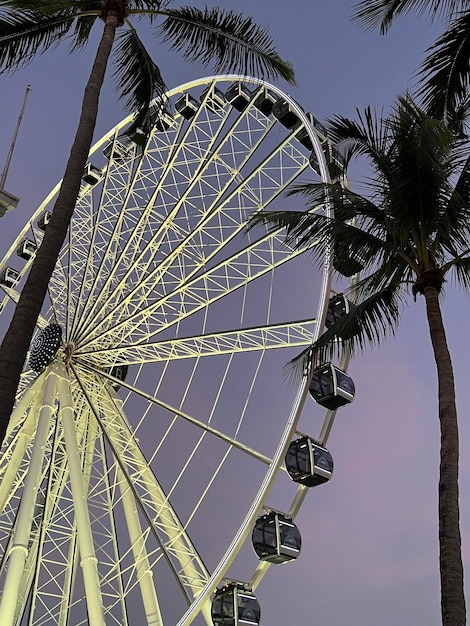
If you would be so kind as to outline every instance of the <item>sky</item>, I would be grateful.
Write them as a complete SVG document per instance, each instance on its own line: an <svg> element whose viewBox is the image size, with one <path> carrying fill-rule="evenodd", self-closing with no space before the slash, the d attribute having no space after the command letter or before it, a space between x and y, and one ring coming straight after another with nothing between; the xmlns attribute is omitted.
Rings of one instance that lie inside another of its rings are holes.
<svg viewBox="0 0 470 626"><path fill-rule="evenodd" d="M358 390L353 404L339 412L328 444L336 464L332 482L310 492L296 520L303 537L303 552L297 562L271 569L256 593L262 607L262 624L282 625L308 623L336 626L341 624L393 626L436 625L440 623L437 535L438 428L436 375L425 317L424 300L409 301L396 335L379 348L357 356L348 368ZM409 17L399 19L386 37L354 27L349 19L352 0L292 0L288 3L277 0L238 1L236 8L270 29L281 55L295 65L298 87L277 84L320 120L336 114L351 116L369 104L386 110L396 96L414 85L413 74L426 48L439 30L439 25ZM26 84L33 86L5 188L22 199L17 209L0 220L0 255L5 254L18 231L62 175L78 118L81 94L90 67L93 49L93 43L80 56L70 57L62 45L13 76L0 76L1 110L0 133L0 166L4 163ZM467 378L468 297L446 284L442 307L455 370L461 444L461 525L464 562L470 563L470 458L466 453L470 432L467 416L470 396ZM159 45L154 54L169 88L212 73L211 69L188 64ZM95 136L96 140L125 116L109 77L103 91ZM302 426L315 430L319 417L312 405L306 405ZM295 277L301 294L302 274ZM4 332L6 321L0 317L0 332ZM220 7L231 8L230 2L218 2Z"/></svg>

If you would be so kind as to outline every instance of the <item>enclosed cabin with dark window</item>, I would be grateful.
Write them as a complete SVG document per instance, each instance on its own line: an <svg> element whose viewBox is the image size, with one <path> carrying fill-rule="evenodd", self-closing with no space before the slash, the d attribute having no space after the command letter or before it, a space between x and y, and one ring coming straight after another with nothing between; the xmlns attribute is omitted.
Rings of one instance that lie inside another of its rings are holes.
<svg viewBox="0 0 470 626"><path fill-rule="evenodd" d="M109 369L108 372L111 376L113 376L121 382L124 382L127 376L128 370L128 364L123 364L121 365L117 365ZM116 392L120 389L121 385L113 381L111 385Z"/></svg>
<svg viewBox="0 0 470 626"><path fill-rule="evenodd" d="M187 120L192 119L196 114L201 103L188 93L183 93L180 97L175 104L175 109L181 116Z"/></svg>
<svg viewBox="0 0 470 626"><path fill-rule="evenodd" d="M28 239L24 239L20 244L16 251L18 256L26 260L30 260L35 254L37 250L37 246L36 243Z"/></svg>
<svg viewBox="0 0 470 626"><path fill-rule="evenodd" d="M278 100L279 100L278 96L271 92L266 87L262 87L261 90L257 91L254 99L253 106L257 109L267 117L272 114L273 107Z"/></svg>
<svg viewBox="0 0 470 626"><path fill-rule="evenodd" d="M329 410L335 410L352 402L355 392L355 386L350 376L335 366L331 363L326 363L314 370L312 376L309 388L310 394L317 403Z"/></svg>
<svg viewBox="0 0 470 626"><path fill-rule="evenodd" d="M11 288L15 287L18 282L19 278L19 272L11 267L6 267L0 274L0 284L5 286Z"/></svg>
<svg viewBox="0 0 470 626"><path fill-rule="evenodd" d="M46 227L47 226L49 222L51 217L51 213L47 211L44 211L41 215L38 220L37 225L40 230L45 231Z"/></svg>
<svg viewBox="0 0 470 626"><path fill-rule="evenodd" d="M155 121L155 127L157 131L163 132L167 130L172 127L175 123L174 117L166 110L163 110L159 112L157 117Z"/></svg>
<svg viewBox="0 0 470 626"><path fill-rule="evenodd" d="M341 319L347 315L357 306L353 303L342 294L336 294L329 299L325 322L325 325L327 329L331 328Z"/></svg>
<svg viewBox="0 0 470 626"><path fill-rule="evenodd" d="M244 84L238 81L232 83L225 93L225 98L230 105L239 112L243 112L246 108L250 102L252 97L252 93L250 89Z"/></svg>
<svg viewBox="0 0 470 626"><path fill-rule="evenodd" d="M307 487L313 487L324 483L331 479L333 472L333 459L330 452L326 448L307 436L303 436L291 442L286 454L285 461L286 470L294 482L301 484Z"/></svg>
<svg viewBox="0 0 470 626"><path fill-rule="evenodd" d="M108 159L112 159L119 162L124 160L129 152L130 146L130 138L122 137L124 138L117 138L107 144L103 150L103 155Z"/></svg>
<svg viewBox="0 0 470 626"><path fill-rule="evenodd" d="M90 162L88 162L85 167L84 172L82 176L82 180L87 184L91 185L91 186L95 185L100 181L102 177L102 173L101 169Z"/></svg>
<svg viewBox="0 0 470 626"><path fill-rule="evenodd" d="M229 583L222 588L217 590L212 602L211 615L214 626L257 626L260 622L260 606L255 595L246 586L241 583Z"/></svg>
<svg viewBox="0 0 470 626"><path fill-rule="evenodd" d="M202 92L201 96L201 100L206 99L206 107L214 113L216 113L221 110L224 106L226 101L223 92L217 88L208 87Z"/></svg>
<svg viewBox="0 0 470 626"><path fill-rule="evenodd" d="M291 103L283 99L279 99L274 105L272 111L274 116L277 118L280 123L288 129L292 130L297 128L301 125L301 121L297 113Z"/></svg>
<svg viewBox="0 0 470 626"><path fill-rule="evenodd" d="M259 559L265 561L276 564L281 564L295 559L300 555L301 543L301 536L297 527L290 517L274 511L272 511L257 519L252 534L252 541L253 547Z"/></svg>

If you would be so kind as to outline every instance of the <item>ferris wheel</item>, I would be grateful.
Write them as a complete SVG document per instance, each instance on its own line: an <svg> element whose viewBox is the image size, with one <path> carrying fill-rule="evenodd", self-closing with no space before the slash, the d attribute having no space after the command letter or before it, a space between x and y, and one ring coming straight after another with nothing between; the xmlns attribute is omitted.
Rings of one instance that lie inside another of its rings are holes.
<svg viewBox="0 0 470 626"><path fill-rule="evenodd" d="M328 180L324 152L327 139L323 126L280 89L261 80L227 74L194 81L169 91L146 146L124 134L133 119L127 118L101 138L91 150L74 216L50 285L0 459L0 621L2 625L118 625L258 624L259 611L254 592L271 564L293 560L300 549L299 533L293 521L309 486L327 480L333 469L325 446L336 408L353 399L345 371L328 365L317 375L317 400L329 410L315 439L297 434L299 420L312 375L304 377L299 388L283 380L283 365L321 334L326 317L337 314L329 305L331 271L326 258L323 272L315 272L303 251L287 245L282 231L245 230L249 217L260 210L286 207L285 189L300 176ZM58 189L57 184L24 227L0 264L1 311L7 312L17 300L22 281L42 239ZM334 381L334 403L327 404L322 376ZM306 463L305 448L312 464L307 474L295 479Z"/></svg>

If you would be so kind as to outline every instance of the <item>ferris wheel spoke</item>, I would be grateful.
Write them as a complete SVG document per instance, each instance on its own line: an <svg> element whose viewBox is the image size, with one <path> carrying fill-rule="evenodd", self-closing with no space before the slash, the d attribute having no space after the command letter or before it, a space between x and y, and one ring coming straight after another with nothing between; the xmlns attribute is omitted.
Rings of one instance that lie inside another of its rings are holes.
<svg viewBox="0 0 470 626"><path fill-rule="evenodd" d="M253 154L274 122L265 116L257 115L258 128L252 123L249 133L251 139L242 143L244 150L239 158L232 140L231 145L233 165L229 169L220 155L225 144L223 140L216 146L224 125L218 121L214 129L214 121L202 106L180 138L172 155L165 160L165 149L158 140L162 133L154 132L147 148L147 159L158 157L158 163L152 163L153 168L158 167L161 171L151 197L147 202L147 210L142 212L134 231L129 237L121 256L128 268L140 267L141 274L146 269L141 258L146 256L146 249L141 250L142 237L147 226L148 210L156 211L163 216L161 224L148 244L147 248L158 249L162 238L182 208L187 215L186 205L194 206L194 198L209 198L209 189L201 189L209 177L207 173L212 169L218 171L221 167L225 174L225 181L218 173L216 185L210 191L217 190L217 197L223 195ZM133 182L133 193L140 193L139 179L146 181L147 176L145 168L140 168ZM116 274L116 262L111 268L106 283L111 282ZM243 118L241 116L233 122L231 130L235 133ZM156 203L160 193L163 201L167 196L168 204L164 202L160 208ZM96 301L92 306L85 321L96 311ZM211 213L216 198L205 212ZM229 114L224 109L224 118ZM145 261L148 268L149 261Z"/></svg>
<svg viewBox="0 0 470 626"><path fill-rule="evenodd" d="M90 405L112 449L115 460L127 480L128 486L133 492L137 501L157 534L158 541L182 588L193 599L201 592L209 575L197 551L150 467L133 435L126 418L118 404L108 393L100 394L99 405L89 396ZM102 416L100 418L95 406L101 406ZM166 540L160 539L160 534L165 535ZM80 380L75 367L74 374ZM83 386L82 391L88 396Z"/></svg>
<svg viewBox="0 0 470 626"><path fill-rule="evenodd" d="M316 319L282 324L273 324L217 333L211 333L194 336L154 342L149 341L138 344L117 346L101 350L77 350L77 357L82 359L92 355L99 359L105 358L107 362L132 364L143 363L150 363L220 355L242 352L256 351L276 348L301 347L311 344Z"/></svg>
<svg viewBox="0 0 470 626"><path fill-rule="evenodd" d="M126 319L112 323L111 312L105 326L106 318L97 324L86 339L81 342L79 349L83 350L88 345L93 345L96 350L105 346L124 343L128 340L138 344L156 335L177 322L204 308L285 263L297 257L317 242L312 242L302 250L286 246L282 236L278 233L267 235L249 245L187 283L178 285L178 275L174 282L169 270L166 274L162 297L153 296L156 301L152 304L147 301L136 301L126 300Z"/></svg>
<svg viewBox="0 0 470 626"><path fill-rule="evenodd" d="M153 205L158 195L164 189L166 194L170 185L174 185L174 177L173 168L181 167L177 159L178 154L186 144L185 138L189 132L189 128L181 138L175 139L179 128L172 128L172 141L167 141L168 133L153 132L145 153L132 177L132 181L126 186L130 189L120 215L125 215L134 206L139 208L140 215L136 216L132 229L127 234L126 243L120 255L122 265L116 262L110 264L108 255L104 253L102 258L107 260L108 275L103 290L109 290L109 286L116 282L117 267L132 268L137 264L136 255L141 254L140 249L144 236L148 237L148 229L154 230L156 225L156 235L166 227L161 223L160 212L158 212L158 219L155 226L152 220L152 213L156 212ZM220 127L215 133L207 133L208 146L201 160L205 160L221 130ZM81 326L94 311L94 305L82 321ZM155 169L159 170L159 179L155 188ZM164 135L165 141L158 140ZM145 211L140 211L141 206L145 207ZM113 178L113 169L109 173ZM151 196L148 189L152 189ZM121 204L117 205L120 211Z"/></svg>
<svg viewBox="0 0 470 626"><path fill-rule="evenodd" d="M170 414L176 415L189 423L210 434L233 447L238 449L259 461L265 464L269 464L271 459L221 431L202 421L192 416L180 409L165 402L157 397L151 395L125 382L115 378L106 372L100 372L101 377L117 383L121 386L134 394L143 398L149 402L164 409ZM84 362L80 363L80 369L96 371Z"/></svg>
<svg viewBox="0 0 470 626"><path fill-rule="evenodd" d="M144 291L148 284L157 282L170 268L181 275L181 280L187 280L208 263L213 256L244 228L248 216L269 203L308 166L308 162L298 148L292 146L292 140L289 136L249 172L239 175L258 146L256 142L246 149L243 161L235 151L234 142L230 142L231 158L224 153L224 160L219 165L221 145L211 156L202 172L196 171L185 192L181 194L176 183L167 183L164 193L158 195L161 206L154 202L152 212L165 216L157 225L153 236L136 258L126 258L130 249L124 250L121 262L115 264L110 276L116 280L117 268L122 266L127 268L125 275L114 286L113 300L97 298L79 328L86 328L86 322L92 314L100 316L104 308L115 313L122 305L122 290L129 296ZM202 175L209 166L216 169L212 179ZM184 170L189 157L185 157L178 166ZM147 230L152 234L154 227L147 221ZM260 131L265 133L266 125L264 121ZM176 163L170 173L174 177ZM203 211L197 209L202 203ZM156 193L162 191L158 185ZM172 186L176 192L170 193ZM205 230L205 238L200 238ZM280 170L283 175L279 181ZM232 164L228 168L226 161Z"/></svg>
<svg viewBox="0 0 470 626"><path fill-rule="evenodd" d="M102 298L114 283L107 278L117 262L117 258L120 254L121 239L126 240L136 226L129 203L135 178L143 160L135 144L126 145L126 159L110 159L103 185L97 201L98 207L97 211L92 213L91 218L93 220L92 241L85 239L78 239L72 247L79 262L81 256L82 264L70 265L73 275L76 266L78 270L78 302L74 315L72 334L85 316L91 298L83 296L97 293L100 288ZM88 218L87 204L83 202L77 204L74 218L81 224L83 220ZM118 140L116 131L111 144L111 153ZM94 198L94 190L90 187L89 195Z"/></svg>

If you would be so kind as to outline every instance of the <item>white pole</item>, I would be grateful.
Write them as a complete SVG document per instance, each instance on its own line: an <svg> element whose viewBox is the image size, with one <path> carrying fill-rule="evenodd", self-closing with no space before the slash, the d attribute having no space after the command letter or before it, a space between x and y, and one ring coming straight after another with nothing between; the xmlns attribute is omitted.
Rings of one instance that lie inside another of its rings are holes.
<svg viewBox="0 0 470 626"><path fill-rule="evenodd" d="M129 487L121 469L118 467L119 484L125 516L133 553L146 616L146 626L163 626L163 623L153 579L153 573L150 566L147 553L134 495Z"/></svg>
<svg viewBox="0 0 470 626"><path fill-rule="evenodd" d="M23 575L25 563L28 555L28 547L36 503L38 488L41 477L44 452L52 414L55 408L57 374L52 368L47 377L42 406L40 410L38 424L28 473L26 477L24 488L9 556L8 567L0 605L0 626L14 626L19 591Z"/></svg>
<svg viewBox="0 0 470 626"><path fill-rule="evenodd" d="M32 89L30 84L26 85L26 89L22 105L13 136L12 142L9 150L4 168L0 180L0 189L3 189L5 184L11 160L15 146L18 133L20 127L28 96Z"/></svg>
<svg viewBox="0 0 470 626"><path fill-rule="evenodd" d="M61 413L71 486L77 528L77 532L80 555L80 563L82 567L89 622L89 626L105 626L105 621L97 563L94 547L85 489L74 421L74 414L70 391L69 382L64 365L60 364L62 372L59 384L59 392Z"/></svg>

